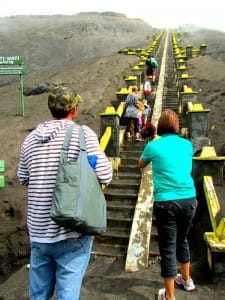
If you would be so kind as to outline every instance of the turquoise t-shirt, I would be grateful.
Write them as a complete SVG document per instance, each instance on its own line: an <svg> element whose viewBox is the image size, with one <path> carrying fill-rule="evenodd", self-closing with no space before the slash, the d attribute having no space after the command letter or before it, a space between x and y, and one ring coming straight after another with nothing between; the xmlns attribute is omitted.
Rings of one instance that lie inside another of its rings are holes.
<svg viewBox="0 0 225 300"><path fill-rule="evenodd" d="M164 134L159 138L148 143L145 147L141 157L146 164L152 162L153 181L154 189L154 201L160 201L175 200L191 198L196 196L196 192L193 179L191 175L192 167L193 148L190 141L175 134Z"/></svg>

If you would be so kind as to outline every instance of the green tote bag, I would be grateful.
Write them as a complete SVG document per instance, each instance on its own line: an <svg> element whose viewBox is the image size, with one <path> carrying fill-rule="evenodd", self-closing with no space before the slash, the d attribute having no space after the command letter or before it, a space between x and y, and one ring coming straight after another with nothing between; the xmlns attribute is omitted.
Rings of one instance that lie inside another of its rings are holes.
<svg viewBox="0 0 225 300"><path fill-rule="evenodd" d="M54 189L50 214L55 223L63 227L88 235L101 235L106 231L107 225L107 218L106 213L107 213L105 196L97 177L89 163L86 151L85 139L82 127L80 125L79 134L79 141L80 151L76 160L69 161L67 158L67 154L74 124L72 124L67 130L62 150L61 151L58 172Z"/></svg>

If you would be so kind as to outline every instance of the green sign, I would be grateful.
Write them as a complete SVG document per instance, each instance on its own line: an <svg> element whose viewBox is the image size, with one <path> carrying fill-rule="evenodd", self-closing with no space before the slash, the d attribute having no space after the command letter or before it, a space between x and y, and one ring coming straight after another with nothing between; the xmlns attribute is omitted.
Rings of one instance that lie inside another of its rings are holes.
<svg viewBox="0 0 225 300"><path fill-rule="evenodd" d="M23 67L0 67L0 75L24 75L25 73L25 68Z"/></svg>
<svg viewBox="0 0 225 300"><path fill-rule="evenodd" d="M0 188L6 187L5 186L5 177L2 175L0 175Z"/></svg>
<svg viewBox="0 0 225 300"><path fill-rule="evenodd" d="M23 117L24 115L24 104L23 85L23 76L21 76L25 74L25 67L23 66L21 66L25 64L25 57L23 56L0 56L0 75L20 75L20 85L21 105L21 113Z"/></svg>
<svg viewBox="0 0 225 300"><path fill-rule="evenodd" d="M23 56L0 56L0 65L20 65L25 64L25 57Z"/></svg>

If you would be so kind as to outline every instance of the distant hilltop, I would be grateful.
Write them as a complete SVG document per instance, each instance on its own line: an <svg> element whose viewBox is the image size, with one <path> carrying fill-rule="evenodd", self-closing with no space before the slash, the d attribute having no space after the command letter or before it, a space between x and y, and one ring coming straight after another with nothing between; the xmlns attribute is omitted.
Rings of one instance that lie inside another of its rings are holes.
<svg viewBox="0 0 225 300"><path fill-rule="evenodd" d="M183 24L181 25L180 25L178 29L182 31L186 31L184 30L191 32L203 29L204 28L193 24Z"/></svg>
<svg viewBox="0 0 225 300"><path fill-rule="evenodd" d="M80 14L84 15L88 14L89 15L93 14L94 15L98 14L106 16L122 17L127 17L125 14L119 13L108 11L104 12L82 12L78 13L78 15Z"/></svg>

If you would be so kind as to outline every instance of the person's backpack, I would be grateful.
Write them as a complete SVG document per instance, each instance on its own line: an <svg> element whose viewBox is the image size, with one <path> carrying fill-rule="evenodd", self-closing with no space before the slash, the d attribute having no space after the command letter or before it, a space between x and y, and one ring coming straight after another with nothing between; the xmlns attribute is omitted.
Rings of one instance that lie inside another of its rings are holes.
<svg viewBox="0 0 225 300"><path fill-rule="evenodd" d="M152 57L151 60L151 66L155 68L159 67L158 66L158 64L156 60L154 60L156 59Z"/></svg>
<svg viewBox="0 0 225 300"><path fill-rule="evenodd" d="M146 66L150 67L151 65L151 58L148 58L146 61Z"/></svg>
<svg viewBox="0 0 225 300"><path fill-rule="evenodd" d="M153 57L149 58L146 60L146 65L149 67L157 68L158 66L158 64L155 58Z"/></svg>

